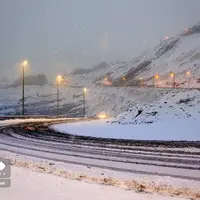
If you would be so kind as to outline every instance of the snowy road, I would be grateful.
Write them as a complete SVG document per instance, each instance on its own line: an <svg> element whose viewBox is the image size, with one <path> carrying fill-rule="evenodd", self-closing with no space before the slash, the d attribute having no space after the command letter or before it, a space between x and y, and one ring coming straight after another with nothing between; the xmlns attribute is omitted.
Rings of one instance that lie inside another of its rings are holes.
<svg viewBox="0 0 200 200"><path fill-rule="evenodd" d="M0 137L0 150L43 159L46 159L59 162L74 164L82 166L92 167L130 173L138 174L155 175L200 181L200 148L194 148L195 146L200 147L194 143L186 143L154 142L150 142L122 141L90 138L57 133L52 130L48 129L47 124L44 125L38 122L36 123L29 123L29 130L25 130L26 124L16 125L12 125L12 127L7 127L1 128Z"/></svg>

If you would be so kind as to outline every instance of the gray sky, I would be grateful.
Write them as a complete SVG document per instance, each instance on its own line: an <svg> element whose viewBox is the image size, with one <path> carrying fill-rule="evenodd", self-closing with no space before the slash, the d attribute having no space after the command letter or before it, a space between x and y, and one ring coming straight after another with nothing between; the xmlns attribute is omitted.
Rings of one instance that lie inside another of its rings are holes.
<svg viewBox="0 0 200 200"><path fill-rule="evenodd" d="M103 59L108 60L128 60L149 48L158 43L160 39L166 35L172 36L178 33L186 27L193 25L200 20L200 0L0 0L0 64L1 76L16 76L18 72L15 67L18 62L23 59L28 59L30 63L31 73L44 72L51 77L58 73L72 69L78 67L89 67Z"/></svg>

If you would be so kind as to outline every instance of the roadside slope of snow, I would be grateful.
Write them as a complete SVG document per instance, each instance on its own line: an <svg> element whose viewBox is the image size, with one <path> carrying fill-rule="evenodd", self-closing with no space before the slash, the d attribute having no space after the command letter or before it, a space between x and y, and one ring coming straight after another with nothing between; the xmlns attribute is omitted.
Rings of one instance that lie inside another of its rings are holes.
<svg viewBox="0 0 200 200"><path fill-rule="evenodd" d="M71 180L60 177L55 176L48 174L44 174L36 172L33 172L30 170L16 167L12 167L12 187L4 189L1 189L1 200L9 200L13 199L28 200L26 199L33 200L38 199L42 200L51 199L64 200L69 199L76 200L80 199L95 200L107 199L112 200L122 200L120 199L127 200L131 199L146 200L184 200L184 198L178 198L151 194L137 193L130 191L126 191L122 189L118 188L105 186L96 184L87 183L79 181ZM23 187L23 192L18 192L22 189Z"/></svg>

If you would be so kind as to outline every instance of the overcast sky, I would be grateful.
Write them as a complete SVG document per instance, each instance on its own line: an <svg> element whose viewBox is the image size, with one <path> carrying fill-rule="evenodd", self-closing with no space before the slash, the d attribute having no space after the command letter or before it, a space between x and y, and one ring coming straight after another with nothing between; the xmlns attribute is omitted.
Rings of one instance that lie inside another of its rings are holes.
<svg viewBox="0 0 200 200"><path fill-rule="evenodd" d="M77 67L89 67L103 59L108 60L128 60L156 44L166 35L171 36L175 35L185 28L194 24L200 20L200 0L0 0L0 65L1 75L7 76L8 75L15 76L18 72L15 66L20 60L25 59L29 60L32 73L46 72L49 76L53 77L53 74L61 73Z"/></svg>

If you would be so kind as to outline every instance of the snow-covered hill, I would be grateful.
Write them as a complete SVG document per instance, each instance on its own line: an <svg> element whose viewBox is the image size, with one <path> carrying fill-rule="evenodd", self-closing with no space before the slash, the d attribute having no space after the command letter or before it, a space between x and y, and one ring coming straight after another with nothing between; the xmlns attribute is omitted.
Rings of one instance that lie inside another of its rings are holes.
<svg viewBox="0 0 200 200"><path fill-rule="evenodd" d="M73 74L73 83L77 84L81 82L86 85L90 85L102 81L107 74L110 74L112 81L118 85L124 84L122 81L122 77L126 78L125 84L134 84L134 83L142 78L147 84L152 85L152 79L155 75L159 75L159 79L157 79L155 85L166 86L171 86L173 81L170 75L171 72L175 73L175 81L179 83L183 83L180 87L188 87L188 81L190 78L190 87L200 87L200 83L197 83L197 79L200 78L200 34L198 30L200 27L200 25L196 25L196 29L192 28L187 30L188 34L185 33L175 37L163 41L158 45L142 55L128 62L122 62L110 63L106 65L101 63L101 64L94 67L93 70L85 70L82 74ZM186 74L189 70L190 76Z"/></svg>
<svg viewBox="0 0 200 200"><path fill-rule="evenodd" d="M119 62L107 63L103 62L89 69L77 70L71 74L70 81L71 86L87 87L88 89L86 96L86 112L88 116L93 116L100 112L104 111L112 116L116 116L139 104L143 109L145 105L153 104L159 107L159 104L170 112L174 112L172 108L167 106L171 106L180 107L177 103L180 99L184 99L189 93L191 99L194 99L197 95L199 99L199 90L188 93L188 87L200 88L200 80L198 84L200 76L200 24L177 36L163 41L155 47L138 57L126 62ZM25 86L26 114L40 114L44 115L48 114L55 115L56 111L56 87L51 85L47 85L42 87L36 86ZM83 113L83 90L79 88L64 86L60 88L60 94L59 111L61 115L79 115ZM19 114L21 111L21 87L16 88L0 89L0 114ZM146 87L142 88L133 86L143 81L148 85L153 85L153 77L158 74L158 78L154 80L155 86L169 87L167 88L160 88ZM173 78L169 75L172 71L175 76L175 82L180 83L179 87L187 89L172 89ZM105 86L99 83L104 83L104 77L108 77L111 81L113 87ZM170 104L164 105L163 98L170 98ZM197 108L199 105L199 100L192 104ZM146 114L142 113L141 116Z"/></svg>
<svg viewBox="0 0 200 200"><path fill-rule="evenodd" d="M144 105L138 104L133 107L128 109L123 113L117 116L116 119L111 121L111 123L126 124L149 124L159 122L165 122L171 120L198 120L200 116L200 92L193 90L195 91L184 92L186 91L182 92L173 91L167 94L157 102L154 102L154 104L142 104Z"/></svg>

